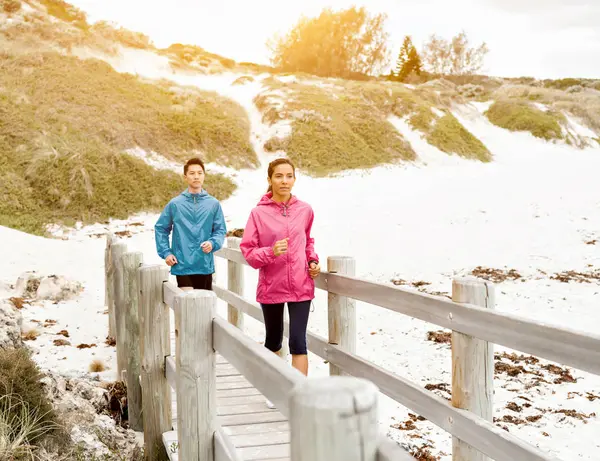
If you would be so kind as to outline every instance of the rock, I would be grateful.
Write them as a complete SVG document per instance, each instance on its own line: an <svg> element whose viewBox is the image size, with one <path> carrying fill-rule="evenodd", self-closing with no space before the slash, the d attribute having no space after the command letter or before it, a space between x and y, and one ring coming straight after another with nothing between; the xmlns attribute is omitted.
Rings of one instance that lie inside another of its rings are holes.
<svg viewBox="0 0 600 461"><path fill-rule="evenodd" d="M0 304L0 348L4 349L21 347L23 343L21 338L22 316L20 312L9 301L2 301Z"/></svg>
<svg viewBox="0 0 600 461"><path fill-rule="evenodd" d="M79 294L82 290L82 286L79 282L70 281L61 276L51 275L52 276L45 277L41 279L36 295L36 299L41 299L57 301L62 301L70 299Z"/></svg>
<svg viewBox="0 0 600 461"><path fill-rule="evenodd" d="M125 460L141 460L142 446L136 437L135 432L121 427L107 414L108 408L107 390L103 387L101 382L90 379L70 378L65 378L57 374L47 373L43 380L47 393L63 424L70 435L73 448L77 447L78 459L100 459L110 461ZM55 458L50 453L47 459L58 459L58 453Z"/></svg>
<svg viewBox="0 0 600 461"><path fill-rule="evenodd" d="M18 279L15 288L17 298L18 297L26 298L30 299L35 297L38 288L40 283L40 277L36 275L36 271L29 271L22 274Z"/></svg>

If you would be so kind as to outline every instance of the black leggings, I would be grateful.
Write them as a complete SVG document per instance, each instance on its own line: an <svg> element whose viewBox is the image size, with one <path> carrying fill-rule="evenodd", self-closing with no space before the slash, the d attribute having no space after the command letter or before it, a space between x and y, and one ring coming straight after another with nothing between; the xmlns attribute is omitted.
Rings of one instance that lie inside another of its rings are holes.
<svg viewBox="0 0 600 461"><path fill-rule="evenodd" d="M288 302L289 320L289 347L291 355L307 355L307 349L306 334L311 302L311 300L299 302ZM276 304L261 304L266 330L265 347L274 352L278 352L282 347L284 327L284 303Z"/></svg>

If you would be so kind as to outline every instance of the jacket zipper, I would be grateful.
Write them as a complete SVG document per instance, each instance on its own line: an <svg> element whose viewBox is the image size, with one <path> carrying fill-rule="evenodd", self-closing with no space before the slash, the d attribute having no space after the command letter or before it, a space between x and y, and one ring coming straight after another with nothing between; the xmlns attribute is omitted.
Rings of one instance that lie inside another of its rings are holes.
<svg viewBox="0 0 600 461"><path fill-rule="evenodd" d="M286 252L287 272L288 283L290 295L292 295L294 290L293 289L291 278L291 271L290 258L289 253L290 255L289 248L287 254ZM286 223L287 235L289 238L289 223L287 209L287 205L283 203L283 215L286 219Z"/></svg>

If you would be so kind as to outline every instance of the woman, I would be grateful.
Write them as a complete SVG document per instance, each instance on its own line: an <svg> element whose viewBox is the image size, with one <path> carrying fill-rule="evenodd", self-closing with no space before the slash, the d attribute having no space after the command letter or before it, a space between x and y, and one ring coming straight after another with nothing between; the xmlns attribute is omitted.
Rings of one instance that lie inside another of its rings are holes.
<svg viewBox="0 0 600 461"><path fill-rule="evenodd" d="M243 255L250 266L260 270L257 291L257 302L261 303L266 331L265 347L278 354L282 348L283 333L284 306L287 302L290 321L289 348L292 355L292 366L304 374L308 375L308 364L306 338L306 332L311 302L314 297L315 286L314 280L320 273L319 259L314 249L314 239L310 236L314 217L312 207L291 194L295 181L295 167L291 161L282 157L270 163L268 169L268 190L251 213L245 228L240 248Z"/></svg>

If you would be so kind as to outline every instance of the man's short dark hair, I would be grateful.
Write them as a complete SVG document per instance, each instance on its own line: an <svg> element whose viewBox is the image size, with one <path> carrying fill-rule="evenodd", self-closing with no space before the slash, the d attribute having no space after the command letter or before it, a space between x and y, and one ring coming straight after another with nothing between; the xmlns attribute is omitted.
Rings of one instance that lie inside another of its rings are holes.
<svg viewBox="0 0 600 461"><path fill-rule="evenodd" d="M202 168L203 172L205 172L205 167L203 162L200 158L196 157L189 159L185 165L184 166L184 175L186 175L190 166L193 165L200 165Z"/></svg>

